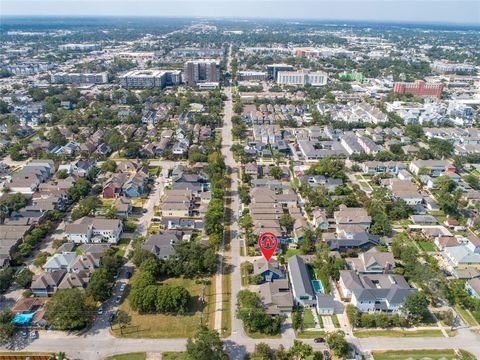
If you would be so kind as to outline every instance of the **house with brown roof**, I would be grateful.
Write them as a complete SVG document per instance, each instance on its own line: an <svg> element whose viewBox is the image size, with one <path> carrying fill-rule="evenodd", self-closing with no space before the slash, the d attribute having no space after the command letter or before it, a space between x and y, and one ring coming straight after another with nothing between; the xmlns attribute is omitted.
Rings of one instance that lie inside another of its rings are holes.
<svg viewBox="0 0 480 360"><path fill-rule="evenodd" d="M67 271L63 269L50 272L45 272L41 274L34 277L30 288L32 292L35 297L48 297L54 294L58 288Z"/></svg>
<svg viewBox="0 0 480 360"><path fill-rule="evenodd" d="M370 227L371 222L371 218L368 214L366 210L362 208L349 208L343 204L339 206L339 210L334 212L334 218L337 225L343 225L356 224L360 225L366 229Z"/></svg>
<svg viewBox="0 0 480 360"><path fill-rule="evenodd" d="M72 288L84 289L86 288L90 279L90 272L88 271L78 271L80 272L72 273L68 273L64 276L62 280L58 286L58 289L74 289Z"/></svg>

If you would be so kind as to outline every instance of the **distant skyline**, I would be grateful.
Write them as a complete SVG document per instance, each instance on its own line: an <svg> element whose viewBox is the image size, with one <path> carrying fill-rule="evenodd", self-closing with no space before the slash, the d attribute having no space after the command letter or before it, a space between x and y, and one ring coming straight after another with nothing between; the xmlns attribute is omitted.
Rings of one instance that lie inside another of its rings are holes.
<svg viewBox="0 0 480 360"><path fill-rule="evenodd" d="M0 14L11 16L148 16L181 17L219 17L305 19L359 21L428 23L470 24L480 25L480 0L241 0L83 0L0 0Z"/></svg>

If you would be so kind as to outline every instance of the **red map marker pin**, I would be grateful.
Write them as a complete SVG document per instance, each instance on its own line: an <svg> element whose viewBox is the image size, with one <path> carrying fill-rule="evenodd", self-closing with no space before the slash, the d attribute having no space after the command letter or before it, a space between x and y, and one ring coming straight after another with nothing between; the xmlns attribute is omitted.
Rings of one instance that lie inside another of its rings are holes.
<svg viewBox="0 0 480 360"><path fill-rule="evenodd" d="M258 244L262 253L266 260L268 262L274 253L278 245L278 239L273 233L269 232L261 233L258 239Z"/></svg>

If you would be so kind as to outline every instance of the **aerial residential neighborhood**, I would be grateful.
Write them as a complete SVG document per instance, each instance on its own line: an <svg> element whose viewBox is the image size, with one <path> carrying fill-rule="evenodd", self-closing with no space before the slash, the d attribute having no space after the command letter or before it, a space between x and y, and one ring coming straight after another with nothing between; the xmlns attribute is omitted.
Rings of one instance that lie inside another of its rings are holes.
<svg viewBox="0 0 480 360"><path fill-rule="evenodd" d="M263 360L372 359L480 359L480 35L478 25L412 25L303 20L291 21L202 17L63 18L6 16L0 20L0 92L0 359L241 359Z"/></svg>

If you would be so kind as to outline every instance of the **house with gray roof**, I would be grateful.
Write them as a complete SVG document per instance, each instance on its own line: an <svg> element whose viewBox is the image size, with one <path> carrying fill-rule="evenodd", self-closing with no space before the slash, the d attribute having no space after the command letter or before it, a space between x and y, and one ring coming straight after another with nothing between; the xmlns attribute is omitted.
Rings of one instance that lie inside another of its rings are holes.
<svg viewBox="0 0 480 360"><path fill-rule="evenodd" d="M475 252L466 245L458 245L460 246L445 247L442 254L449 262L454 268L458 268L462 269L469 268L474 268L480 271L480 253Z"/></svg>
<svg viewBox="0 0 480 360"><path fill-rule="evenodd" d="M177 231L169 231L149 236L142 245L142 249L150 252L155 255L159 259L168 259L175 256L175 243L182 240L182 233Z"/></svg>
<svg viewBox="0 0 480 360"><path fill-rule="evenodd" d="M360 254L357 258L346 258L345 260L348 268L357 272L358 273L364 273L368 274L377 273L390 273L395 265L395 261L392 252L383 252L374 247L369 250Z"/></svg>
<svg viewBox="0 0 480 360"><path fill-rule="evenodd" d="M75 252L61 252L63 253L58 253L48 258L46 262L43 266L44 272L53 272L57 270L64 270L69 271L74 262L76 261L77 255Z"/></svg>
<svg viewBox="0 0 480 360"><path fill-rule="evenodd" d="M310 307L316 306L316 298L311 281L308 268L304 261L301 257L294 255L288 259L288 273L293 293L294 303L301 306Z"/></svg>
<svg viewBox="0 0 480 360"><path fill-rule="evenodd" d="M403 276L394 274L358 274L352 270L341 270L340 273L339 285L344 298L350 299L351 304L355 305L361 312L376 312L380 311L391 312L399 311L403 304L406 297L417 290L410 287Z"/></svg>
<svg viewBox="0 0 480 360"><path fill-rule="evenodd" d="M280 315L284 314L286 315L292 312L293 305L294 303L292 293L289 287L288 279L280 279L273 281L264 283L259 286L257 294L266 313L272 315Z"/></svg>
<svg viewBox="0 0 480 360"><path fill-rule="evenodd" d="M263 257L258 259L254 260L253 265L253 274L258 275L262 278L263 282L271 282L278 279L282 279L286 277L284 269L279 263L279 262L274 259L269 259L271 260L267 262Z"/></svg>

